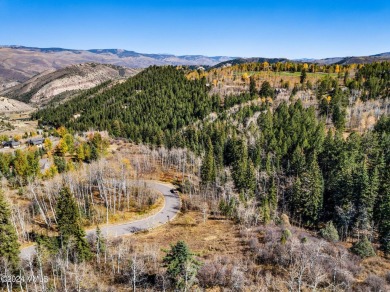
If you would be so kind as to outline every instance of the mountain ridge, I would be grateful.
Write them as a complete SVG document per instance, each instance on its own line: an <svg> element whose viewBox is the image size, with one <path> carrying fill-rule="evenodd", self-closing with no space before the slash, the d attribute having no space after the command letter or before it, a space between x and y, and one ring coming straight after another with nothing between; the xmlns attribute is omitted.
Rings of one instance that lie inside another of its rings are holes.
<svg viewBox="0 0 390 292"><path fill-rule="evenodd" d="M95 63L108 64L130 68L145 68L154 65L163 65L212 66L216 64L234 58L232 57L216 56L210 57L199 55L188 55L178 56L171 54L146 54L120 49L101 49L81 50L58 48L43 48L19 46L12 45L10 46L0 46L0 91L22 83L43 72L61 69L71 65L87 63Z"/></svg>
<svg viewBox="0 0 390 292"><path fill-rule="evenodd" d="M107 64L130 68L144 68L154 65L160 66L167 65L200 66L204 66L219 67L252 62L266 62L270 63L281 62L300 62L324 64L326 65L337 64L345 65L355 63L359 64L390 60L390 52L386 52L368 56L335 57L320 59L311 59L305 58L293 60L286 58L267 58L261 57L245 58L222 56L186 55L160 54L139 53L134 51L122 49L92 49L88 50L68 49L56 47L48 48L44 48L10 45L0 45L0 92L23 83L36 76L45 72L52 72L72 65L88 63L96 63Z"/></svg>
<svg viewBox="0 0 390 292"><path fill-rule="evenodd" d="M134 75L141 71L140 69L133 69L109 64L85 63L68 66L57 70L51 69L34 76L26 81L22 83L6 89L0 92L0 94L4 96L33 104L43 104L48 103L55 98L58 97L63 100L82 90L90 89L104 82L125 79Z"/></svg>

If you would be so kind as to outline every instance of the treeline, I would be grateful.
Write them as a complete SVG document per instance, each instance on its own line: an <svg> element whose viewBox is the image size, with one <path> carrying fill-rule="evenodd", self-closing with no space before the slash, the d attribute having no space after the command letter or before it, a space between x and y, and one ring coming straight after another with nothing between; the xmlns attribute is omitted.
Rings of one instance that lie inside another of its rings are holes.
<svg viewBox="0 0 390 292"><path fill-rule="evenodd" d="M324 64L317 64L313 63L311 64L295 62L275 62L273 63L265 61L263 62L255 62L239 64L228 67L212 69L211 68L210 73L218 72L218 70L239 71L243 72L248 71L257 72L264 71L283 72L281 71L294 72L300 72L304 69L312 73L320 72L325 73L336 73L345 72L351 69L355 69L357 66L356 64L346 65L332 64L328 65ZM360 68L363 65L359 65Z"/></svg>
<svg viewBox="0 0 390 292"><path fill-rule="evenodd" d="M104 155L109 145L108 140L102 137L100 133L91 134L87 139L75 139L73 135L69 133L65 128L62 127L52 133L60 137L59 143L54 148L51 138L45 138L43 148L30 147L25 150L18 149L12 153L0 153L0 177L6 178L12 187L21 187L32 181L36 178L51 178L57 174L75 169L76 165L83 162L88 163L97 160ZM45 164L50 165L50 167L45 167Z"/></svg>
<svg viewBox="0 0 390 292"><path fill-rule="evenodd" d="M366 64L356 72L354 80L350 80L346 85L351 89L357 89L362 90L362 99L365 100L372 99L385 98L390 95L390 62L382 62L380 63Z"/></svg>

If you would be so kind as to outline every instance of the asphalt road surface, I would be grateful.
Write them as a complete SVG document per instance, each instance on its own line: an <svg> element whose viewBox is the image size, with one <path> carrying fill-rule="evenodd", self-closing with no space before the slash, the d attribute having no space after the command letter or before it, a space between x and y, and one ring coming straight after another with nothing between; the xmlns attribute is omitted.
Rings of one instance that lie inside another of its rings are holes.
<svg viewBox="0 0 390 292"><path fill-rule="evenodd" d="M106 237L114 237L126 235L145 230L151 229L166 223L174 218L180 209L180 200L179 196L170 192L173 186L168 184L157 181L145 181L144 184L149 188L157 191L163 194L165 201L164 207L157 213L144 219L116 225L107 225L101 228L102 234ZM35 254L35 245L21 249L20 255L21 259L28 259ZM96 233L96 230L86 231L87 237Z"/></svg>

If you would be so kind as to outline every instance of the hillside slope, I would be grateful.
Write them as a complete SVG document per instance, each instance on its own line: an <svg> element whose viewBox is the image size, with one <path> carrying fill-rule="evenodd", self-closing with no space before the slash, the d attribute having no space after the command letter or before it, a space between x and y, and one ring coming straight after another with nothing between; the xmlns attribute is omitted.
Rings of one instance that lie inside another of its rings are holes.
<svg viewBox="0 0 390 292"><path fill-rule="evenodd" d="M254 63L260 63L267 62L271 64L278 63L290 62L297 63L310 63L324 65L328 65L337 64L341 65L358 64L364 64L377 62L381 62L390 60L390 53L382 53L378 54L369 56L358 56L338 57L334 57L319 59L313 59L307 58L290 60L285 58L238 58L229 60L216 64L213 68L219 68L224 67L241 64Z"/></svg>
<svg viewBox="0 0 390 292"><path fill-rule="evenodd" d="M321 59L314 60L308 63L329 64L349 65L350 64L364 64L377 62L381 62L390 60L390 53L384 53L375 55L367 56L358 56L340 57Z"/></svg>
<svg viewBox="0 0 390 292"><path fill-rule="evenodd" d="M184 126L203 118L212 111L213 101L208 95L208 88L204 80L188 80L182 71L171 66L163 67L157 67L153 66L143 71L139 74L123 83L114 86L96 95L86 95L82 94L57 107L50 106L34 114L34 118L39 118L42 122L57 126L62 125L78 130L87 130L91 128L106 130L115 136L127 137L134 141L149 141L162 144L164 136L168 136Z"/></svg>
<svg viewBox="0 0 390 292"><path fill-rule="evenodd" d="M62 69L56 70L52 69L35 76L23 83L7 89L2 92L2 95L15 99L34 104L39 104L46 103L61 95L61 99L63 99L75 92L91 88L106 81L127 78L134 75L140 71L139 69L131 69L107 64L86 63L82 64L74 65Z"/></svg>
<svg viewBox="0 0 390 292"><path fill-rule="evenodd" d="M32 107L22 102L4 97L0 97L0 113L22 112L29 111L33 109Z"/></svg>

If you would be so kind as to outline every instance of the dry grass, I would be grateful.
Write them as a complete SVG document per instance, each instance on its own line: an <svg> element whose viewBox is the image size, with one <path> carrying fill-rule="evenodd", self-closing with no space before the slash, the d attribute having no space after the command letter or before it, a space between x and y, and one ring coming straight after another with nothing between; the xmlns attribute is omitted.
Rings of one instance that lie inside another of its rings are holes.
<svg viewBox="0 0 390 292"><path fill-rule="evenodd" d="M1 132L1 134L11 136L19 135L23 135L26 132L30 133L31 132L35 132L38 127L38 121L24 120L25 119L29 119L31 112L32 111L25 111L27 112L18 113L14 113L6 114L4 120L9 122L16 128L14 129Z"/></svg>
<svg viewBox="0 0 390 292"><path fill-rule="evenodd" d="M121 224L126 222L139 220L153 215L159 212L163 207L164 203L164 199L162 195L160 195L156 202L152 205L142 210L140 210L134 207L131 207L130 210L122 211L118 211L114 214L110 213L109 216L109 224ZM107 225L106 221L106 208L103 206L95 206L95 211L100 215L97 217L101 218L101 223L98 223L100 227ZM86 224L87 230L94 229L98 226L95 224Z"/></svg>
<svg viewBox="0 0 390 292"><path fill-rule="evenodd" d="M362 266L364 267L364 271L363 273L366 277L370 274L374 274L381 277L385 277L386 275L390 270L390 261L382 257L371 257L373 258L368 258L362 261Z"/></svg>
<svg viewBox="0 0 390 292"><path fill-rule="evenodd" d="M215 254L237 256L243 253L244 246L239 234L238 227L234 225L232 221L228 220L207 220L204 222L201 213L192 211L184 214L180 213L172 222L159 227L153 230L134 235L138 243L147 244L155 244L162 248L169 248L170 244L175 243L180 240L185 241L193 252L203 258L207 258Z"/></svg>

